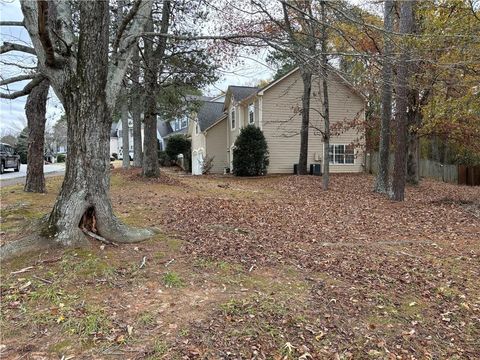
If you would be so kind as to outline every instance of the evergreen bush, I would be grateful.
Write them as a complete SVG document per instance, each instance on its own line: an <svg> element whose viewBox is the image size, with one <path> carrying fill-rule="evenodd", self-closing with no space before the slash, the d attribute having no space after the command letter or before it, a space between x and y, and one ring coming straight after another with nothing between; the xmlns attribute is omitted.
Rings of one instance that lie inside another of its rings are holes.
<svg viewBox="0 0 480 360"><path fill-rule="evenodd" d="M235 142L233 152L233 174L237 176L257 176L266 174L269 163L269 154L267 142L262 131L257 127L253 125L249 125L241 130L240 133Z"/></svg>

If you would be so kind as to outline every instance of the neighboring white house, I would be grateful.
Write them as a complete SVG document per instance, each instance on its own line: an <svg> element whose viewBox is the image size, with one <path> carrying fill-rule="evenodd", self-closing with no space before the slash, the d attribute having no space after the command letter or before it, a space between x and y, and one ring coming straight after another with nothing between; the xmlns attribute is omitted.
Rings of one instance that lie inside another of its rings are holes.
<svg viewBox="0 0 480 360"><path fill-rule="evenodd" d="M175 119L168 121L157 120L157 138L159 142L159 147L161 151L165 151L167 138L174 135L187 135L187 132L189 124L190 112L187 106L185 106L178 110L179 116ZM111 126L110 141L110 155L117 154L119 159L123 159L123 132L121 119L117 122L113 122ZM129 126L129 153L132 159L134 155L133 132L133 121L129 114L128 124ZM189 102L206 101L212 99L209 97L193 95L187 96L186 101ZM143 122L142 125L141 131L142 143L142 148L143 150L144 129ZM221 98L222 104L223 102L223 98Z"/></svg>
<svg viewBox="0 0 480 360"><path fill-rule="evenodd" d="M186 134L188 126L188 121L177 121L175 120L168 122L157 120L157 138L159 142L159 146L161 151L165 150L166 144L166 140L169 136L177 134ZM117 122L112 123L110 138L110 155L117 153L118 159L123 159L123 129L121 119ZM129 130L128 128L129 136L129 154L132 159L134 155L133 132L133 121L130 117L128 120ZM144 130L144 126L142 122L141 132L142 144L142 150L143 148ZM172 124L176 125L178 130L176 131L172 128Z"/></svg>

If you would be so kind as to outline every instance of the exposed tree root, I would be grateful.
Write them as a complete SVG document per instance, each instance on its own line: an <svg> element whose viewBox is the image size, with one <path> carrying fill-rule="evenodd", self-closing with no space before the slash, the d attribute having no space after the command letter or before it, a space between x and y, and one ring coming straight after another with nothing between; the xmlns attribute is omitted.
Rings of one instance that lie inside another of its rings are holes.
<svg viewBox="0 0 480 360"><path fill-rule="evenodd" d="M90 246L89 237L97 239L101 238L104 242L109 244L122 243L136 243L147 239L153 236L157 232L152 229L136 229L130 228L122 223L115 217L102 216L98 217L93 207L87 209L78 226L60 231L54 226L49 225L46 218L40 221L36 226L36 230L31 234L19 240L8 243L0 248L0 261L4 261L29 252L45 250L51 248L85 247Z"/></svg>
<svg viewBox="0 0 480 360"><path fill-rule="evenodd" d="M56 247L58 247L58 243L53 242L43 237L38 234L32 234L22 239L15 241L7 243L0 248L0 261L4 261L24 254L30 252L37 252Z"/></svg>

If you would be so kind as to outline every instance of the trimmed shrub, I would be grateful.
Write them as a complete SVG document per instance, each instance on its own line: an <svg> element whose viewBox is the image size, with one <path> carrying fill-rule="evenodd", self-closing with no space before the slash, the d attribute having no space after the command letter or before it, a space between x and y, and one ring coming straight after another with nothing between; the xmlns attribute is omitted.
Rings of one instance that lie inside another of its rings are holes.
<svg viewBox="0 0 480 360"><path fill-rule="evenodd" d="M64 154L58 154L57 157L57 163L64 163L66 159L66 155Z"/></svg>
<svg viewBox="0 0 480 360"><path fill-rule="evenodd" d="M269 164L268 151L268 146L263 133L259 128L253 125L249 125L241 130L240 133L235 142L233 152L233 174L237 176L254 176L265 175Z"/></svg>
<svg viewBox="0 0 480 360"><path fill-rule="evenodd" d="M115 159L116 160L118 160L118 154L116 153L112 153L111 157Z"/></svg>
<svg viewBox="0 0 480 360"><path fill-rule="evenodd" d="M159 165L162 166L169 166L171 165L171 161L170 158L165 151L158 151L158 157Z"/></svg>
<svg viewBox="0 0 480 360"><path fill-rule="evenodd" d="M178 155L182 154L184 158L184 171L190 171L191 167L191 141L187 139L184 135L175 135L168 138L167 140L165 153L169 157L171 161L177 161Z"/></svg>
<svg viewBox="0 0 480 360"><path fill-rule="evenodd" d="M183 154L185 156L191 152L191 142L183 135L175 135L167 138L166 148L165 153L172 159L176 159L179 154Z"/></svg>

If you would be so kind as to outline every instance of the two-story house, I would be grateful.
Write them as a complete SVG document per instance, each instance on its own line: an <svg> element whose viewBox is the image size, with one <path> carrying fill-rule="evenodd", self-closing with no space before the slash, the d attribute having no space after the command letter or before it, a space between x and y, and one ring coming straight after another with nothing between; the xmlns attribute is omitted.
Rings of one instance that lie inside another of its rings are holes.
<svg viewBox="0 0 480 360"><path fill-rule="evenodd" d="M219 173L232 168L234 143L242 128L250 124L257 126L263 131L269 147L270 158L269 173L291 173L299 158L303 84L299 69L295 69L286 75L262 88L231 86L227 90L222 114L215 114L217 119L204 121L202 111L189 129L192 139L192 158L199 162L194 167L194 173L201 173L202 162L205 157L214 158L212 172ZM329 71L328 84L330 121L332 132L329 149L324 149L322 134L324 128L322 114L321 78L314 76L312 83L312 92L310 116L308 164L322 164L323 151L329 151L330 165L330 172L362 172L364 167L364 130L351 125L360 123L365 117L365 98L350 84L332 69Z"/></svg>

